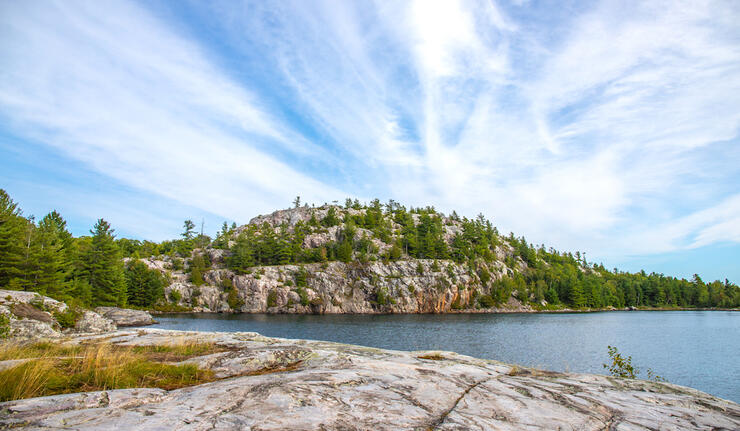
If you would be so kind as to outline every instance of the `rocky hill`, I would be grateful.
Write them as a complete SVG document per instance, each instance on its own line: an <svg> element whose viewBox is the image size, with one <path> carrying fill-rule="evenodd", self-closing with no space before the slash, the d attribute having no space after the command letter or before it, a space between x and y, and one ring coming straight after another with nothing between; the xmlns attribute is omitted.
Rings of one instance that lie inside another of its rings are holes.
<svg viewBox="0 0 740 431"><path fill-rule="evenodd" d="M0 403L0 428L37 430L50 429L98 430L103 429L154 429L365 430L575 429L580 430L735 430L740 428L740 405L692 389L672 384L585 374L554 373L439 351L401 352L326 342L269 338L253 333L207 333L142 329L75 338L67 343L107 342L117 346L147 346L194 342L216 343L220 351L184 361L209 370L220 380L174 390L150 388L122 389L48 396Z"/></svg>
<svg viewBox="0 0 740 431"><path fill-rule="evenodd" d="M177 258L164 256L142 259L149 267L167 274L170 283L165 289L166 297L183 307L191 307L197 311L267 313L434 313L503 310L529 310L533 301L543 306L548 303L523 283L518 290L512 283L497 287L496 282L526 272L527 264L515 251L510 243L488 225L486 235L488 258L455 260L450 257L456 238L465 231L464 220L439 215L407 214L417 228L422 222L428 225L426 250L421 251L418 242L411 252L402 232L405 227L390 217L383 217L369 229L361 227L371 210L324 206L319 208L302 207L279 211L252 219L249 224L238 227L221 238L222 248L210 247L195 250L180 266ZM242 240L255 250L264 237L274 235L269 241L291 247L294 255L309 256L307 263L278 265L261 264L255 257L251 265L239 267L229 263ZM203 257L205 264L201 283L192 276L195 256ZM350 251L343 257L337 257L345 243ZM479 229L487 229L481 221Z"/></svg>
<svg viewBox="0 0 740 431"><path fill-rule="evenodd" d="M140 260L164 276L164 310L180 310L261 313L427 313L591 309L620 309L638 307L716 307L731 308L740 306L740 287L727 281L704 283L697 275L690 281L660 274L632 273L606 269L603 265L587 262L585 256L534 245L511 234L505 237L482 215L474 219L442 214L431 208L408 209L393 202L383 206L377 200L368 205L348 202L346 206L296 207L253 218L248 224L229 229L226 225L216 239L191 236L186 239L156 245L157 254ZM138 295L129 289L129 297Z"/></svg>

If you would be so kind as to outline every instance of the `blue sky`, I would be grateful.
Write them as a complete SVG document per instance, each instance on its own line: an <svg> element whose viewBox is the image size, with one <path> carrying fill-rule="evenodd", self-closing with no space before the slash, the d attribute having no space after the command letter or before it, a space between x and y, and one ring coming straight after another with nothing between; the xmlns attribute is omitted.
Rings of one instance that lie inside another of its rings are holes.
<svg viewBox="0 0 740 431"><path fill-rule="evenodd" d="M393 199L412 206L426 205L471 216L483 212L501 229L562 250L580 250L609 267L740 281L740 31L740 4L732 1L591 1L587 2L323 1L230 2L0 1L0 183L29 215L42 216L52 208L61 211L75 234L84 234L99 216L110 220L120 235L157 240L176 237L185 218L204 221L210 234L225 220L246 223L252 216L288 206L296 195L316 205L349 197Z"/></svg>

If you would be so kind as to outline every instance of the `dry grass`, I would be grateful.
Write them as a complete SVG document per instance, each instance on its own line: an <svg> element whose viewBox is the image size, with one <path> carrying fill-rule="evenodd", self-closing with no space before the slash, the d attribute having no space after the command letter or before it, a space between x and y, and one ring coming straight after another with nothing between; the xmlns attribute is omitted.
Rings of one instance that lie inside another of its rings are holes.
<svg viewBox="0 0 740 431"><path fill-rule="evenodd" d="M0 372L0 401L66 393L124 388L149 387L171 389L198 384L214 380L211 370L203 370L192 364L180 365L169 364L164 361L179 361L189 358L223 350L210 343L192 343L163 346L112 346L106 343L88 345L66 346L48 343L39 343L27 345L0 345L0 359L34 358L31 360Z"/></svg>
<svg viewBox="0 0 740 431"><path fill-rule="evenodd" d="M418 359L435 360L446 360L447 358L439 354L429 354L425 355L422 355L417 357Z"/></svg>

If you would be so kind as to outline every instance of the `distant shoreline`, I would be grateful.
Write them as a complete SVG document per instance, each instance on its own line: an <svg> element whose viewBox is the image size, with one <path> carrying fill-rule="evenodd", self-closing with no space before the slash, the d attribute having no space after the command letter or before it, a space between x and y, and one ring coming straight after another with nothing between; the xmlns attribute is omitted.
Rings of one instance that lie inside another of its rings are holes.
<svg viewBox="0 0 740 431"><path fill-rule="evenodd" d="M175 311L165 311L145 310L154 315L189 314L226 314L265 315L418 315L422 314L431 315L458 314L554 314L616 312L643 311L729 311L740 312L740 308L718 308L652 307L644 307L631 309L627 308L613 309L609 308L599 309L568 309L546 310L506 309L502 309L494 310L490 309L482 310L453 310L442 313L400 313L388 312L366 313L300 313L278 312L253 312L209 311L195 311L191 310Z"/></svg>

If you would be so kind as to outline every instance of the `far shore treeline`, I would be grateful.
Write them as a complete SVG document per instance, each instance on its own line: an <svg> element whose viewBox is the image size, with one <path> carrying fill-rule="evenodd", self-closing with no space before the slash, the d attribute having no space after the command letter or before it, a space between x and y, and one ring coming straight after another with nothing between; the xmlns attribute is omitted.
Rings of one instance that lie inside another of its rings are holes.
<svg viewBox="0 0 740 431"><path fill-rule="evenodd" d="M740 308L740 288L727 280L706 283L697 274L690 280L641 271L632 273L606 269L603 265L587 262L581 253L565 253L530 244L523 238L502 235L482 215L474 219L461 218L454 213L446 218L432 208L407 208L393 201L383 205L376 199L368 205L348 199L344 206L358 211L340 216L334 206L330 207L325 217L297 223L292 230L283 225L276 229L266 223L239 228L225 223L215 239L196 233L194 222L186 220L181 238L158 243L117 237L108 221L99 218L88 236L74 237L67 229L63 216L54 210L39 220L24 216L18 204L0 188L0 288L37 292L79 307L120 306L155 308L169 304L176 299L164 297L165 287L169 285L168 274L150 268L138 259L153 256L168 256L175 265L188 272L190 281L196 285L203 284L203 273L211 267L206 255L197 251L210 247L227 250L226 266L238 274L248 272L251 267L265 265L302 264L331 261L358 262L422 259L448 260L467 265L483 280L492 276L481 272L476 262L496 260L495 247L505 242L513 248L515 256L506 256L507 266L516 268L515 257L526 263L524 270L492 282L491 293L478 298L480 308L488 308L504 302L516 290L536 304L546 301L551 306L575 308L636 307L707 307ZM341 225L337 239L320 248L302 248L304 237L314 230ZM444 237L444 220L462 223L462 230L450 239ZM372 238L355 239L358 227L372 232ZM377 239L391 246L381 253L371 239Z"/></svg>

